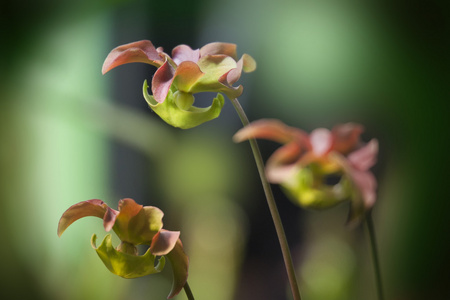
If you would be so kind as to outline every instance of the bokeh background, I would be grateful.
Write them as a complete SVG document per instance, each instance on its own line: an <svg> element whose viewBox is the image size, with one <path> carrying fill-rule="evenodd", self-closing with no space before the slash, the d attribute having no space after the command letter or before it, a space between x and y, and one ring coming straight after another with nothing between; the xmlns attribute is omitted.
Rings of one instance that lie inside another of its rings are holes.
<svg viewBox="0 0 450 300"><path fill-rule="evenodd" d="M117 0L104 1L40 0L36 1L2 1L0 8L1 35L0 60L0 298L5 299L109 299L165 299L170 289L171 276L169 267L161 274L127 281L108 272L88 242L92 234L104 235L99 219L89 218L77 222L59 239L55 233L59 217L71 204L98 197L114 208L120 198L130 197L142 204L158 206L165 211L165 229L179 230L191 262L189 282L197 299L229 300L234 299L277 300L290 299L280 251L249 146L232 142L231 137L241 126L230 102L226 102L220 118L187 131L172 128L161 121L146 105L141 93L143 79L150 79L155 69L150 65L132 64L120 67L104 76L99 72L108 51L121 44L148 38L168 51L182 42L197 48L209 42L222 41L238 44L238 53L250 53L258 63L257 72L242 77L245 90L240 100L251 119L278 118L290 125L309 130L351 121L365 125L364 141L376 137L380 143L379 164L373 169L379 181L378 201L373 211L379 245L386 300L450 299L450 247L448 159L449 67L448 51L449 19L446 1L392 0L388 1L200 0L133 1ZM294 205L274 185L274 190L293 253L303 297L307 300L376 299L373 274L364 227L349 231L344 225L348 207L343 205L324 212L305 211ZM277 148L276 144L262 141L260 145L265 159ZM211 95L199 95L198 105L208 105ZM176 299L187 299L182 291Z"/></svg>

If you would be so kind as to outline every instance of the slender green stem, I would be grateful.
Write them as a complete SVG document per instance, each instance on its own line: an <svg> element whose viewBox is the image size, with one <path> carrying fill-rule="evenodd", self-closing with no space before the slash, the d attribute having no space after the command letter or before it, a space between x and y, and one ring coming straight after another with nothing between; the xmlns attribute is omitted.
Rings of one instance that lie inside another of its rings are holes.
<svg viewBox="0 0 450 300"><path fill-rule="evenodd" d="M186 295L188 299L189 300L195 300L192 292L188 283L187 281L184 286L184 288Z"/></svg>
<svg viewBox="0 0 450 300"><path fill-rule="evenodd" d="M384 296L383 292L382 281L381 275L380 266L378 255L376 239L374 225L371 212L369 212L366 217L365 221L366 223L369 236L370 245L373 263L376 283L377 292L379 300L384 300Z"/></svg>
<svg viewBox="0 0 450 300"><path fill-rule="evenodd" d="M255 139L251 139L249 140L263 187L269 208L275 227L281 248L282 253L287 272L288 278L293 296L294 300L301 300L298 284L296 278L295 271L289 247L280 216L278 211L270 184L267 179L265 173L263 160L257 143ZM244 111L237 98L231 100L244 126L248 126L249 121Z"/></svg>

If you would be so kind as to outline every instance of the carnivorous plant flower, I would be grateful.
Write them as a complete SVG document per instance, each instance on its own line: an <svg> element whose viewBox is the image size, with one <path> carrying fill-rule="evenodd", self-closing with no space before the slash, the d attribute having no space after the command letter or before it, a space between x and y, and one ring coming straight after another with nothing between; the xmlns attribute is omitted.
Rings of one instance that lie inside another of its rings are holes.
<svg viewBox="0 0 450 300"><path fill-rule="evenodd" d="M179 45L172 50L172 57L165 53L161 47L155 48L149 40L143 40L115 47L108 55L101 70L103 74L116 67L128 63L138 62L150 64L158 68L153 76L151 88L153 95L149 95L147 81L144 82L143 93L148 104L164 121L173 126L185 129L194 127L219 116L224 103L224 99L221 92L230 98L235 98L241 95L243 91L242 85L233 87L240 77L242 72L253 72L256 68L256 63L250 55L244 54L238 61L235 44L217 42L208 44L199 49L194 50L186 45ZM201 108L193 106L195 98L194 94L201 92L218 92L217 97L213 99L212 105L206 108Z"/></svg>
<svg viewBox="0 0 450 300"><path fill-rule="evenodd" d="M165 256L170 260L173 272L173 281L172 290L167 298L171 298L179 293L187 281L188 271L188 258L184 252L182 244L179 238L180 232L170 231L162 229L163 225L162 218L164 214L159 208L151 206L144 206L137 204L133 199L127 198L119 201L119 211L112 209L105 203L98 199L87 200L73 205L64 212L59 222L57 233L59 237L74 222L82 217L93 216L103 219L103 225L106 231L113 229L121 241L120 245L115 249L112 245L111 234L106 235L99 247L96 246L96 234L91 237L91 244L107 268L113 273L125 278L134 278L160 272L165 266ZM137 245L145 245L150 246L143 256L138 254Z"/></svg>
<svg viewBox="0 0 450 300"><path fill-rule="evenodd" d="M297 128L288 126L280 121L272 119L263 119L252 123L238 131L233 138L237 143L252 138L262 138L278 142L284 145L273 153L267 162L266 169L268 180L272 183L280 184L288 196L296 203L305 208L322 209L336 205L346 200L351 200L351 205L348 223L355 224L362 220L366 211L370 210L376 199L376 179L369 169L375 164L378 152L378 143L376 138L364 145L360 139L363 128L360 124L351 123L336 125L331 131L324 128L315 129L309 134Z"/></svg>

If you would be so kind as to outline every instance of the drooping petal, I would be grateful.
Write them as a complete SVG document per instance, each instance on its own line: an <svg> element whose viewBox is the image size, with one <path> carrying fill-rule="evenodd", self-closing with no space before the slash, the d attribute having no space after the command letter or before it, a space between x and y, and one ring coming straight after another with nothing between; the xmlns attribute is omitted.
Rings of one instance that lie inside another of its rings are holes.
<svg viewBox="0 0 450 300"><path fill-rule="evenodd" d="M363 147L353 152L348 155L348 159L353 165L357 170L365 171L371 168L375 164L377 160L378 150L378 141L375 139L373 139Z"/></svg>
<svg viewBox="0 0 450 300"><path fill-rule="evenodd" d="M312 131L310 135L310 140L312 148L313 153L318 156L322 156L328 153L331 149L333 141L333 138L331 132L327 129L323 128L319 128Z"/></svg>
<svg viewBox="0 0 450 300"><path fill-rule="evenodd" d="M212 43L207 44L200 49L200 57L202 57L208 55L224 55L229 56L235 60L237 60L236 47L236 45L231 43L214 42Z"/></svg>
<svg viewBox="0 0 450 300"><path fill-rule="evenodd" d="M233 142L241 142L253 138L260 138L275 141L284 144L288 143L294 140L300 140L304 141L308 135L302 131L302 130L288 126L282 122L276 119L262 119L253 122L239 130L233 137Z"/></svg>
<svg viewBox="0 0 450 300"><path fill-rule="evenodd" d="M155 261L156 257L148 250L143 256L129 254L116 250L112 245L111 234L106 235L101 244L97 249L96 244L96 235L94 234L91 239L91 244L105 265L112 273L125 278L135 278L161 272L165 264L165 260L162 256L155 267Z"/></svg>
<svg viewBox="0 0 450 300"><path fill-rule="evenodd" d="M377 182L373 174L369 171L365 171L353 170L351 176L354 182L360 193L364 203L365 210L370 209L375 204L376 198L376 194Z"/></svg>
<svg viewBox="0 0 450 300"><path fill-rule="evenodd" d="M160 103L164 102L174 79L175 72L174 68L170 65L169 61L167 61L156 71L152 80L152 88L153 96L156 101Z"/></svg>
<svg viewBox="0 0 450 300"><path fill-rule="evenodd" d="M184 286L186 284L188 276L189 260L188 256L185 254L182 243L180 239L178 239L176 244L172 251L167 254L166 256L170 261L173 274L173 282L171 291L168 297L169 299L172 298L178 294Z"/></svg>
<svg viewBox="0 0 450 300"><path fill-rule="evenodd" d="M179 231L173 232L175 231L170 231L162 229L153 237L153 239L150 248L150 250L154 256L155 255L160 256L165 255L171 251L175 246L180 235Z"/></svg>
<svg viewBox="0 0 450 300"><path fill-rule="evenodd" d="M211 106L204 108L199 108L192 106L187 110L181 109L174 101L172 92L169 90L167 100L162 103L158 103L147 91L148 87L146 80L143 86L143 91L144 97L152 110L157 114L168 124L175 127L183 129L187 129L195 127L205 122L209 121L218 117L224 104L224 97L219 93L216 98L214 98Z"/></svg>
<svg viewBox="0 0 450 300"><path fill-rule="evenodd" d="M75 204L70 207L65 211L60 219L58 226L57 233L60 237L64 231L74 222L79 219L85 217L92 216L104 219L104 227L106 231L109 231L113 226L115 222L118 212L108 207L102 200L96 199L92 199Z"/></svg>
<svg viewBox="0 0 450 300"><path fill-rule="evenodd" d="M178 65L182 62L186 61L190 61L196 63L197 63L200 57L200 50L198 49L194 50L188 46L186 45L179 45L172 50L172 58L174 62Z"/></svg>
<svg viewBox="0 0 450 300"><path fill-rule="evenodd" d="M113 49L108 55L103 65L102 70L102 74L106 73L110 70L118 66L128 63L132 63L136 62L147 63L153 65L157 67L161 66L164 62L159 53L155 48L151 42L147 40L143 40L141 41L134 42L119 46Z"/></svg>
<svg viewBox="0 0 450 300"><path fill-rule="evenodd" d="M356 148L359 142L360 136L364 129L362 125L354 123L347 123L345 124L336 125L332 130L332 134L334 139L333 146L333 150L338 152L344 155L346 155L354 149Z"/></svg>

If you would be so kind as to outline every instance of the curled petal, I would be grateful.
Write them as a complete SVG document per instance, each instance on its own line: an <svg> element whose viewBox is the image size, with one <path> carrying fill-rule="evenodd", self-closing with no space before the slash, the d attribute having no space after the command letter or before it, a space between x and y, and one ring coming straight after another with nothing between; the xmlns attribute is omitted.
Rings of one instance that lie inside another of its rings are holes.
<svg viewBox="0 0 450 300"><path fill-rule="evenodd" d="M195 63L199 60L200 56L200 50L198 49L194 50L189 47L190 46L184 45L179 45L172 50L172 57L174 62L178 65L182 62L186 61L190 61Z"/></svg>
<svg viewBox="0 0 450 300"><path fill-rule="evenodd" d="M267 161L266 168L266 172L268 179L271 183L280 183L285 182L293 178L298 171L298 167L296 163L300 157L302 153L302 148L298 143L291 142L280 148L275 151L270 157Z"/></svg>
<svg viewBox="0 0 450 300"><path fill-rule="evenodd" d="M119 213L117 217L116 223L113 229L122 241L136 245L143 244L150 244L153 238L162 227L163 225L162 221L163 213L160 209L152 206L145 206L139 205L132 199L126 198L119 201Z"/></svg>
<svg viewBox="0 0 450 300"><path fill-rule="evenodd" d="M284 144L288 143L294 140L301 144L307 145L307 134L299 129L291 127L286 125L282 122L278 120L274 119L262 119L251 123L238 131L233 137L234 142L241 142L253 138L261 138L270 140L278 142Z"/></svg>
<svg viewBox="0 0 450 300"><path fill-rule="evenodd" d="M91 239L91 244L105 265L112 273L125 278L135 278L161 272L166 262L163 256L155 267L155 260L156 258L149 249L144 255L140 256L126 253L116 250L112 245L111 234L106 235L100 246L96 248L96 235L94 234Z"/></svg>
<svg viewBox="0 0 450 300"><path fill-rule="evenodd" d="M143 91L144 97L152 110L157 114L168 124L175 127L183 129L187 129L195 127L205 122L209 121L218 117L224 104L224 97L219 93L216 98L214 98L211 106L204 108L199 108L192 105L188 110L182 109L175 103L172 92L169 90L167 100L162 103L157 103L153 96L149 95L147 90L148 86L146 80L143 86Z"/></svg>
<svg viewBox="0 0 450 300"><path fill-rule="evenodd" d="M156 71L152 80L152 88L153 96L156 101L160 103L164 102L174 79L175 72L174 68L170 65L169 61L167 61Z"/></svg>
<svg viewBox="0 0 450 300"><path fill-rule="evenodd" d="M59 222L57 232L58 236L61 236L62 234L72 223L81 218L89 216L93 216L104 219L104 227L107 232L114 226L115 222L118 212L110 208L102 201L98 199L92 199L75 204L68 208L63 214Z"/></svg>
<svg viewBox="0 0 450 300"><path fill-rule="evenodd" d="M147 40L143 40L119 46L113 49L108 55L103 65L102 70L102 74L106 73L110 70L118 66L128 63L138 62L151 64L157 67L161 66L164 62L161 58L160 53L162 52L157 51L151 42Z"/></svg>
<svg viewBox="0 0 450 300"><path fill-rule="evenodd" d="M310 140L312 148L313 153L318 156L322 156L328 153L331 149L333 141L333 138L331 132L327 129L323 128L319 128L312 131L310 135Z"/></svg>
<svg viewBox="0 0 450 300"><path fill-rule="evenodd" d="M357 170L365 171L371 168L375 164L377 160L378 150L378 141L375 139L373 139L363 147L353 152L348 155L348 159L353 165Z"/></svg>
<svg viewBox="0 0 450 300"><path fill-rule="evenodd" d="M180 235L179 231L175 232L162 229L154 236L150 247L150 252L151 250L152 254L160 256L165 255L170 252L174 248L177 241Z"/></svg>
<svg viewBox="0 0 450 300"><path fill-rule="evenodd" d="M236 47L236 45L231 43L214 42L208 44L204 46L200 49L200 53L201 57L208 55L224 55L229 56L235 60L237 60Z"/></svg>
<svg viewBox="0 0 450 300"><path fill-rule="evenodd" d="M179 293L186 283L188 277L189 259L187 255L185 254L182 243L180 239L178 239L173 250L166 255L166 256L170 261L173 273L173 282L171 291L168 297L169 299L174 297Z"/></svg>
<svg viewBox="0 0 450 300"><path fill-rule="evenodd" d="M363 126L355 123L347 123L345 124L336 125L332 130L332 132L334 139L333 150L345 155L354 149L358 146L360 136L364 129Z"/></svg>

